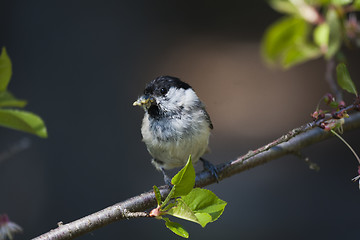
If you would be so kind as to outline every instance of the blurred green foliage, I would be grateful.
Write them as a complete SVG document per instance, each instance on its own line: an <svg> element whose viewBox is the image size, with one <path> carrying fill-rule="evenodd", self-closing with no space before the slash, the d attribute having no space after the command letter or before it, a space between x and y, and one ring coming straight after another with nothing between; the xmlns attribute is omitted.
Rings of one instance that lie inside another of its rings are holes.
<svg viewBox="0 0 360 240"><path fill-rule="evenodd" d="M318 58L322 56L326 59L334 57L340 50L341 46L345 43L349 45L353 43L359 47L360 42L354 40L360 39L360 28L357 22L347 16L355 11L360 10L360 0L353 1L347 0L270 0L270 5L273 9L286 15L282 18L269 26L264 35L262 42L262 53L265 60L272 65L279 65L285 69L312 59Z"/></svg>
<svg viewBox="0 0 360 240"><path fill-rule="evenodd" d="M326 61L334 59L338 64L337 69L337 83L343 89L358 96L355 86L350 77L350 75L344 62L344 56L341 51L342 46L352 47L360 47L360 25L356 18L355 12L360 10L360 0L270 0L269 3L273 9L286 15L270 25L266 31L262 40L262 53L263 57L268 64L274 66L278 65L282 68L287 69L291 67L322 56Z"/></svg>
<svg viewBox="0 0 360 240"><path fill-rule="evenodd" d="M8 85L10 82L12 74L12 64L10 59L6 51L5 47L3 47L0 57L0 126L6 127L21 131L27 132L38 136L43 138L47 138L47 130L43 121L39 116L33 113L22 110L15 108L22 108L26 106L27 102L24 100L17 99L14 95L7 90Z"/></svg>

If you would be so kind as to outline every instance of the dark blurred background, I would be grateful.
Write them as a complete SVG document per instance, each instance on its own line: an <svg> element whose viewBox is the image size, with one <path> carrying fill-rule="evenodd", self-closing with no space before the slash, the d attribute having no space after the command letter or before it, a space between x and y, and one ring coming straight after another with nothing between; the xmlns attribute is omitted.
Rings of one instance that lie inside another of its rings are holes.
<svg viewBox="0 0 360 240"><path fill-rule="evenodd" d="M226 162L273 140L291 129L310 121L310 115L321 97L329 90L324 78L325 64L322 58L285 71L268 68L260 57L260 41L266 27L280 16L263 1L109 1L27 1L3 0L0 9L0 45L6 47L13 64L13 76L9 88L18 98L27 99L29 103L26 109L40 115L47 124L49 139L41 139L28 134L0 128L0 153L5 152L25 137L31 141L31 147L0 163L0 213L6 213L25 230L14 239L29 239L55 228L59 221L67 223L148 190L155 184L163 185L162 175L150 164L150 156L141 140L140 127L143 111L131 105L142 92L145 84L157 76L166 74L176 76L192 85L206 105L215 127L211 139L212 153L205 157L214 163ZM360 192L357 184L349 181L357 175L357 160L340 140L334 138L305 149L302 153L320 166L320 172L312 171L304 161L294 156L288 156L240 174L208 188L229 203L220 219L203 229L199 225L181 221L193 239L356 239L359 234ZM178 239L175 235L166 229L163 222L151 219L136 219L114 223L78 239ZM348 52L351 76L358 82L360 75L357 65L360 59L358 52ZM344 138L360 153L359 130L344 134Z"/></svg>

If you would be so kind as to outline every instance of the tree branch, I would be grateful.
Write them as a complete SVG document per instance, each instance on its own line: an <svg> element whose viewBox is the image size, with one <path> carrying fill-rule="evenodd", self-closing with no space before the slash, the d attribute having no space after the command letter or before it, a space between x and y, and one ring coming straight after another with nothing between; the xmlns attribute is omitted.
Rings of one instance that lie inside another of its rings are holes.
<svg viewBox="0 0 360 240"><path fill-rule="evenodd" d="M322 130L321 128L315 127L317 123L311 123L295 129L271 143L249 153L225 164L221 164L217 166L218 170L219 181L246 170L279 158L288 154L293 154L298 152L305 147L324 140L332 136L331 132ZM39 240L52 239L72 239L76 237L92 231L108 224L122 219L126 219L138 217L148 217L146 210L151 208L155 208L157 204L155 198L153 191L150 191L122 202L113 205L102 210L67 224L59 223L57 228L33 239ZM196 175L196 187L203 187L215 183L216 179L208 172L204 171ZM346 132L360 127L360 112L356 112L346 119L343 127ZM159 188L163 197L166 197L169 192L169 186L162 186Z"/></svg>

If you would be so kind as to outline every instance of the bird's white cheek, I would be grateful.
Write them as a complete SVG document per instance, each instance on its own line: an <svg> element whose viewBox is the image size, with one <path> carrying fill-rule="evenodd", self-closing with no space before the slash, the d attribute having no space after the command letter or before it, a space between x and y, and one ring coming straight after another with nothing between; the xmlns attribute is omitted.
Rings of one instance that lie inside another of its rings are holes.
<svg viewBox="0 0 360 240"><path fill-rule="evenodd" d="M170 89L166 95L166 97L161 97L158 99L158 103L164 110L171 111L178 111L179 107L187 108L188 107L194 104L195 100L196 101L197 97L195 93L192 89L186 89L188 90L183 89L179 89L172 87L174 88L170 88Z"/></svg>

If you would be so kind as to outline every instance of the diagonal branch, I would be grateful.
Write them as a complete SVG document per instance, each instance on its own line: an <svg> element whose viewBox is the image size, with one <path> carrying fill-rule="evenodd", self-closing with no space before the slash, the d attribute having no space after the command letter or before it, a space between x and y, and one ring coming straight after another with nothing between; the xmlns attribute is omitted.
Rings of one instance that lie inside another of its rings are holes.
<svg viewBox="0 0 360 240"><path fill-rule="evenodd" d="M325 131L320 128L316 127L316 124L308 124L294 130L267 145L238 158L225 164L221 164L217 166L219 170L218 174L220 180L265 163L279 158L288 154L296 153L308 146L334 136L329 132ZM140 217L148 217L146 210L151 208L155 208L157 204L155 198L153 191L150 191L134 197L77 220L66 224L59 223L57 228L33 239L39 240L52 239L72 239L106 225L119 220ZM360 112L356 112L346 119L343 127L346 132L360 127ZM196 187L203 187L217 182L209 172L200 172L196 178ZM169 193L169 187L163 186L159 188L163 198Z"/></svg>

